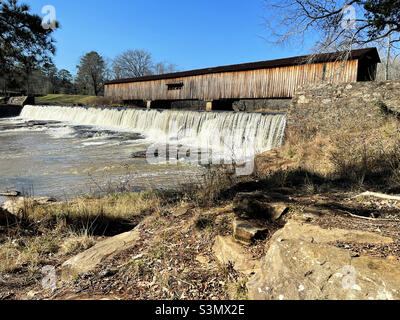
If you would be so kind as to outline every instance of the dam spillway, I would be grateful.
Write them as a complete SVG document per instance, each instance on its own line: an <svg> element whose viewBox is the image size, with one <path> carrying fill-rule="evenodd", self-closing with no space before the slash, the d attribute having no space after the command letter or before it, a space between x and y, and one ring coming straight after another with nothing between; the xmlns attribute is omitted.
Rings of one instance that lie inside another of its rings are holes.
<svg viewBox="0 0 400 320"><path fill-rule="evenodd" d="M248 148L250 143L256 154L271 150L281 146L286 124L286 115L282 113L273 113L269 114L255 113L209 112L158 110L148 110L128 108L69 107L47 106L34 106L28 105L22 110L21 118L29 120L38 120L67 122L77 125L97 126L118 130L137 132L154 141L160 140L160 134L165 134L172 141L218 148L221 144L221 138L227 141L233 141L236 149Z"/></svg>
<svg viewBox="0 0 400 320"><path fill-rule="evenodd" d="M23 109L19 117L0 119L0 188L6 190L20 190L30 195L39 196L50 196L60 199L72 199L78 195L109 190L142 190L153 189L157 190L178 189L183 185L199 183L210 165L227 164L231 163L222 147L228 145L228 152L244 149L252 149L245 160L233 162L241 170L240 174L251 174L251 156L281 146L286 123L286 114L237 113L229 112L205 112L116 108L39 106L28 106ZM151 150L156 143L162 145L158 151L168 150L168 159L158 155L151 161ZM233 141L233 146L228 144Z"/></svg>

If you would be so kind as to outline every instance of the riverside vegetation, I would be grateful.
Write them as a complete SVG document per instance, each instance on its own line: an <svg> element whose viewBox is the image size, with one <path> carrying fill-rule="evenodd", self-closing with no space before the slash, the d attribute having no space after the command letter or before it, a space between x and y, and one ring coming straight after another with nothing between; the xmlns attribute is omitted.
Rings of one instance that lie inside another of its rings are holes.
<svg viewBox="0 0 400 320"><path fill-rule="evenodd" d="M285 142L282 148L261 155L256 158L256 170L252 176L237 178L232 168L221 166L210 169L201 186L185 186L178 192L159 192L150 190L142 193L114 192L102 197L88 196L65 202L40 203L25 197L15 212L17 219L1 228L0 249L0 299L82 299L91 298L130 299L248 299L249 293L248 282L252 273L237 269L231 260L223 263L217 259L212 247L217 238L233 235L232 223L235 218L233 201L238 192L261 192L266 194L279 193L285 196L289 211L278 223L271 223L265 236L242 248L251 259L260 259L265 256L274 233L282 228L287 221L312 210L317 212L317 218L311 218L322 228L328 230L338 226L343 229L371 231L389 237L394 241L381 245L353 242L338 242L333 245L356 254L383 258L398 262L400 258L399 221L400 202L393 200L384 200L358 195L366 190L389 193L398 193L400 189L400 123L397 116L389 112L382 101L376 101L371 108L374 118L344 118L341 130L310 127L287 127ZM55 292L41 288L42 266L53 265L59 270L65 261L107 238L137 227L141 238L136 244L120 252L88 273L73 275L71 281L62 282L60 278Z"/></svg>
<svg viewBox="0 0 400 320"><path fill-rule="evenodd" d="M48 94L48 95L37 97L35 99L36 104L41 105L74 106L97 106L101 107L106 106L110 107L111 106L115 107L124 106L124 102L116 99L100 96L77 95L63 94Z"/></svg>

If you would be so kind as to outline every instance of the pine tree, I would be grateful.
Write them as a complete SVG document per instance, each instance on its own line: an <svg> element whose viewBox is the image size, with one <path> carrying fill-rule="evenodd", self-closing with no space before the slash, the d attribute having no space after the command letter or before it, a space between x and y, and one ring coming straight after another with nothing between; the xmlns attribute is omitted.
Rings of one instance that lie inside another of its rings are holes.
<svg viewBox="0 0 400 320"><path fill-rule="evenodd" d="M32 72L40 65L47 62L51 62L51 56L55 54L55 41L51 35L54 30L50 29L44 29L42 26L42 18L35 14L31 14L29 6L25 4L19 4L17 0L0 0L0 75L5 83L11 81L15 78L14 73L21 72L29 92L29 79Z"/></svg>
<svg viewBox="0 0 400 320"><path fill-rule="evenodd" d="M83 56L80 61L80 65L77 66L78 70L77 80L77 84L81 92L85 94L93 94L97 96L102 92L105 79L106 69L106 64L104 58L100 56L96 51L92 51Z"/></svg>

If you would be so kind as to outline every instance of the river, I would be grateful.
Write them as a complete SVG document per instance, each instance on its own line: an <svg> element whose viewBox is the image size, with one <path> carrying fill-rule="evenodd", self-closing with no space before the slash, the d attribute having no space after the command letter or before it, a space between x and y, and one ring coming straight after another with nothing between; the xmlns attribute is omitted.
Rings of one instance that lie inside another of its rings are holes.
<svg viewBox="0 0 400 320"><path fill-rule="evenodd" d="M150 162L146 158L146 152L152 144L168 139L167 143L178 145L199 145L198 153L206 149L206 153L215 148L216 134L212 129L225 130L223 135L234 136L231 132L239 132L241 145L246 142L242 137L254 135L257 139L252 141L257 153L278 147L281 143L286 118L283 114L271 115L251 114L243 115L228 113L212 113L145 110L125 110L113 108L97 108L26 106L19 117L0 119L0 191L11 190L19 190L30 196L50 196L62 200L89 193L104 193L112 190L171 189L183 184L192 184L197 183L206 170L206 163L197 163L178 156L178 161L168 162L164 161ZM161 133L166 133L168 137L161 137Z"/></svg>

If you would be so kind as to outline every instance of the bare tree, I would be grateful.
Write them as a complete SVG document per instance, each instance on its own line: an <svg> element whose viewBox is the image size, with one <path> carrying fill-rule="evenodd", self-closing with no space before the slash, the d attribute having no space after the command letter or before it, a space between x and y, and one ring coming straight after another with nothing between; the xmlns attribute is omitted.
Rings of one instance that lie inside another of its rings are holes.
<svg viewBox="0 0 400 320"><path fill-rule="evenodd" d="M400 16L399 12L400 0L282 0L267 0L267 6L273 14L266 22L272 34L274 43L286 43L292 40L299 42L309 39L318 38L312 51L316 52L339 51L346 51L369 44L379 44L383 47L387 46L381 43L390 36L390 48L395 49L395 45L400 42Z"/></svg>
<svg viewBox="0 0 400 320"><path fill-rule="evenodd" d="M113 62L112 67L114 78L119 79L126 78L139 77L153 74L152 70L153 68L152 54L145 50L128 50L115 58Z"/></svg>
<svg viewBox="0 0 400 320"><path fill-rule="evenodd" d="M392 80L400 80L400 60L398 56L395 56L391 55L393 56L389 56L389 60L387 60L387 56L382 62L384 63L378 65L377 74L377 80L379 81Z"/></svg>
<svg viewBox="0 0 400 320"><path fill-rule="evenodd" d="M158 62L154 67L154 74L160 75L161 74L166 74L171 73L178 72L178 69L176 65L165 62Z"/></svg>

